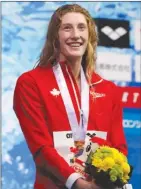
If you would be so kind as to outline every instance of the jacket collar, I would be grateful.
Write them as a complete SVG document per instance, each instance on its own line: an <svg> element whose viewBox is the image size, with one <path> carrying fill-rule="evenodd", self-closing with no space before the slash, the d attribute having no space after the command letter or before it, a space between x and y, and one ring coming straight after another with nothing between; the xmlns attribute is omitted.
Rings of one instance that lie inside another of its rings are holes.
<svg viewBox="0 0 141 189"><path fill-rule="evenodd" d="M96 72L93 72L91 80L91 84L89 85L90 87L100 83L103 81L103 77L102 79ZM66 70L66 64L68 68L71 73L70 68L66 63L65 61L61 61L63 62L59 62L63 70Z"/></svg>
<svg viewBox="0 0 141 189"><path fill-rule="evenodd" d="M91 86L101 83L103 81L103 77L102 79L96 72L93 72L91 80L91 82L90 86Z"/></svg>

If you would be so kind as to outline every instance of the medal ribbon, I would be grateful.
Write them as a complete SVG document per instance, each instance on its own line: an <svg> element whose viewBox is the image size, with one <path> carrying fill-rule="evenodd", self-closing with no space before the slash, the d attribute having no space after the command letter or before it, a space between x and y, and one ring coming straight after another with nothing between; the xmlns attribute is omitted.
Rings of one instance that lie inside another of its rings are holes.
<svg viewBox="0 0 141 189"><path fill-rule="evenodd" d="M81 69L81 109L79 108L81 116L80 117L80 123L78 123L78 122L75 111L70 94L62 71L61 67L59 63L56 64L58 65L53 66L53 70L57 83L59 87L64 104L67 114L68 118L71 128L73 136L74 141L84 141L85 139L87 130L89 113L89 86L86 79L82 66ZM71 83L73 87L74 92L78 107L80 107L78 101L76 94L76 91L72 80L70 74L69 76L71 80ZM69 75L69 72L68 73Z"/></svg>

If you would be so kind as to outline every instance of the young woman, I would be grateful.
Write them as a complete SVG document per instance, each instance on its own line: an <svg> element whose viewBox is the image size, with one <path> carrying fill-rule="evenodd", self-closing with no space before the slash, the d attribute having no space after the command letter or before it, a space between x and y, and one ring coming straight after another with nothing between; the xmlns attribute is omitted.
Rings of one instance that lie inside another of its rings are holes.
<svg viewBox="0 0 141 189"><path fill-rule="evenodd" d="M51 19L48 29L45 45L42 51L38 64L36 68L21 75L18 79L15 90L14 97L14 109L19 121L26 140L35 162L36 166L36 179L34 189L60 189L64 188L73 189L100 189L95 183L89 182L73 169L69 164L69 149L71 145L84 144L87 133L96 133L96 135L105 139L114 147L127 154L127 148L122 125L122 109L117 94L117 88L112 82L102 79L94 70L96 59L97 36L95 24L88 11L76 4L74 5L65 5L56 10Z"/></svg>

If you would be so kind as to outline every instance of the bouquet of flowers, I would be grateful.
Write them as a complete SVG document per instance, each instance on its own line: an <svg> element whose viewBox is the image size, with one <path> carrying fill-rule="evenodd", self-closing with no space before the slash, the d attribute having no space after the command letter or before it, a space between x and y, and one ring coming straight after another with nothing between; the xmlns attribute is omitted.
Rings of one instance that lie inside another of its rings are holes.
<svg viewBox="0 0 141 189"><path fill-rule="evenodd" d="M116 149L112 147L103 139L101 139L97 137L94 137L85 145L86 149L84 147L84 152L81 156L75 157L73 159L73 163L75 170L80 172L84 176L95 181L96 184L102 188L107 189L112 189L121 188L126 184L127 184L131 176L132 170L132 166L129 165L127 158L124 154L120 152ZM88 152L88 148L90 149L87 155L86 155L85 151L87 151Z"/></svg>

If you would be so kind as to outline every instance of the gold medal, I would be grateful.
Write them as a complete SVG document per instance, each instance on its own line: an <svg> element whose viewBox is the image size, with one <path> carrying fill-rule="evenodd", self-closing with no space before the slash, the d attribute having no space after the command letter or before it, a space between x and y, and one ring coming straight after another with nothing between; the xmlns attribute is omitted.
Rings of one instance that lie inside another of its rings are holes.
<svg viewBox="0 0 141 189"><path fill-rule="evenodd" d="M84 140L80 140L78 141L74 141L74 146L76 147L77 153L76 151L75 157L77 157L81 155L83 153L85 142Z"/></svg>

